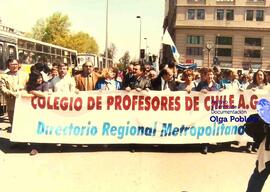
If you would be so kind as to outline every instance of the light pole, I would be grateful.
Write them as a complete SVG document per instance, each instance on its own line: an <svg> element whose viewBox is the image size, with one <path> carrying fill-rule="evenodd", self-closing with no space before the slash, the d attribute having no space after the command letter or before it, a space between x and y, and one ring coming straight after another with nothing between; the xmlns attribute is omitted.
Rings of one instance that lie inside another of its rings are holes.
<svg viewBox="0 0 270 192"><path fill-rule="evenodd" d="M208 68L210 68L210 53L213 48L213 42L209 40L206 45L206 47L208 51Z"/></svg>
<svg viewBox="0 0 270 192"><path fill-rule="evenodd" d="M146 44L145 51L146 59L144 60L148 61L148 47L147 38L144 38Z"/></svg>
<svg viewBox="0 0 270 192"><path fill-rule="evenodd" d="M139 34L139 62L141 58L140 56L141 44L141 16L137 16L136 18L138 18L140 23Z"/></svg>
<svg viewBox="0 0 270 192"><path fill-rule="evenodd" d="M108 0L107 0L106 9L106 31L105 46L105 67L108 67Z"/></svg>

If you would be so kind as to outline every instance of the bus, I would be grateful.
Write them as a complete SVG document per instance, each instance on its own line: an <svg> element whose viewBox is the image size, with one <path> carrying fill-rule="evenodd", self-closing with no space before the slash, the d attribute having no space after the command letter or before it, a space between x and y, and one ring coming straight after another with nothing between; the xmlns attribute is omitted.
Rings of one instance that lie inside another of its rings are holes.
<svg viewBox="0 0 270 192"><path fill-rule="evenodd" d="M67 63L69 67L75 67L77 64L77 51L48 43L47 43L12 33L3 31L0 31L0 70L4 72L7 68L6 63L7 59L12 58L17 58L22 65L22 69L26 72L30 73L30 67L34 64L38 62L45 63L49 66L55 62L59 62Z"/></svg>
<svg viewBox="0 0 270 192"><path fill-rule="evenodd" d="M92 62L94 67L101 69L114 66L113 65L113 60L109 58L108 59L108 63L106 67L106 64L105 57L103 57L103 56L91 53L78 53L77 58L78 59L77 64L78 69L81 70L82 68L82 66L85 62L90 61Z"/></svg>

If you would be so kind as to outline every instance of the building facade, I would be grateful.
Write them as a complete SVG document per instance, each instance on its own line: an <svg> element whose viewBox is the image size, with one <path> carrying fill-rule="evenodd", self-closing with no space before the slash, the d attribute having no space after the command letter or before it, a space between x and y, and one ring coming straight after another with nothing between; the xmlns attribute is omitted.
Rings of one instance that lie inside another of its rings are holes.
<svg viewBox="0 0 270 192"><path fill-rule="evenodd" d="M261 68L265 70L270 70L270 0L165 0L165 9L164 30L167 28L172 37L181 56L180 63L196 63L200 67L208 67L218 63L222 68L255 69ZM164 60L168 52L164 51Z"/></svg>

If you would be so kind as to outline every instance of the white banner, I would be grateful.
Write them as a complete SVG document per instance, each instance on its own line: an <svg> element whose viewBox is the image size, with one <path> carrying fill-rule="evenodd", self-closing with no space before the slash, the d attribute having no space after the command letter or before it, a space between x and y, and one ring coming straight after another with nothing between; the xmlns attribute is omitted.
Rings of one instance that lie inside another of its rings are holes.
<svg viewBox="0 0 270 192"><path fill-rule="evenodd" d="M163 144L202 143L212 143L230 141L250 140L251 138L245 135L243 126L247 118L251 114L256 113L256 103L259 98L268 96L267 91L258 90L256 91L234 92L230 91L214 92L207 94L196 92L189 94L183 91L174 92L146 91L139 92L133 91L129 92L123 91L103 91L81 92L78 94L62 95L54 93L45 98L31 97L33 98L20 98L16 99L16 103L14 119L14 123L12 128L11 141L20 142L55 143L86 144L105 144L128 143Z"/></svg>

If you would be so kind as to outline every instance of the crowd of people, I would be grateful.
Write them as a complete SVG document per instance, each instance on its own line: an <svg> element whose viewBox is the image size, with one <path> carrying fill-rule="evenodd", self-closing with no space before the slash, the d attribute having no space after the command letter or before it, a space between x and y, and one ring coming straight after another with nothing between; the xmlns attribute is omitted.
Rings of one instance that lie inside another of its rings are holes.
<svg viewBox="0 0 270 192"><path fill-rule="evenodd" d="M211 68L192 69L178 70L174 64L164 65L160 66L159 72L148 64L129 64L124 71L119 71L116 67L105 68L101 71L94 69L93 64L89 61L82 65L82 70L73 74L69 73L69 67L65 64L60 62L53 64L51 68L42 63L38 63L32 66L30 74L24 73L17 59L7 59L8 72L1 74L0 83L0 90L5 98L6 102L8 117L11 124L13 123L14 108L16 99L19 95L26 96L31 96L44 97L51 92L73 92L99 90L124 90L128 91L133 90L140 91L144 90L148 91L152 90L161 91L185 91L189 93L193 91L198 91L205 94L211 91L232 90L242 90L250 89L254 91L257 89L266 89L270 80L270 75L268 75L262 70L258 70L254 73L250 72L241 74L231 69L221 70L217 67ZM270 172L269 166L262 173L258 172L258 161L257 165L249 183L248 191L260 191L264 183ZM32 149L30 154L35 155L38 150ZM204 145L204 152L207 153L207 145ZM257 186L258 180L262 181Z"/></svg>
<svg viewBox="0 0 270 192"><path fill-rule="evenodd" d="M7 60L8 72L1 75L0 86L0 90L6 99L8 116L12 124L15 100L16 96L22 92L41 97L45 96L49 92L73 92L97 90L124 90L129 91L134 89L138 91L145 90L174 91L185 91L189 93L192 91L198 91L205 93L212 91L218 91L226 89L236 89L241 90L250 89L254 90L268 88L269 76L263 70L259 70L254 73L240 74L231 69L221 70L217 67L209 68L178 70L174 64L164 65L160 66L159 72L147 63L143 65L139 64L129 64L124 71L120 71L115 67L105 68L101 71L95 70L93 64L89 61L83 64L81 71L71 74L69 68L66 64L60 62L52 65L51 70L46 64L38 63L32 66L30 74L23 72L20 64L15 58Z"/></svg>
<svg viewBox="0 0 270 192"><path fill-rule="evenodd" d="M142 91L140 90L177 91L185 91L189 93L192 91L198 91L205 93L212 91L217 91L225 89L237 89L241 90L250 89L255 90L267 87L269 80L269 76L263 70L259 70L254 73L240 74L233 70L229 69L221 71L218 67L209 68L178 70L174 64L164 65L160 66L159 72L147 63L143 65L138 63L134 64L129 64L124 71L120 71L115 67L105 68L100 71L94 69L93 63L89 61L83 64L81 71L71 74L68 66L61 62L53 64L51 68L42 63L38 63L32 66L30 74L24 73L17 59L9 59L7 62L8 72L1 75L0 86L0 90L6 99L7 111L10 122L12 124L16 96L20 94L27 95L34 95L39 97L43 97L51 92L73 92L99 90L124 90L128 91L133 90Z"/></svg>

